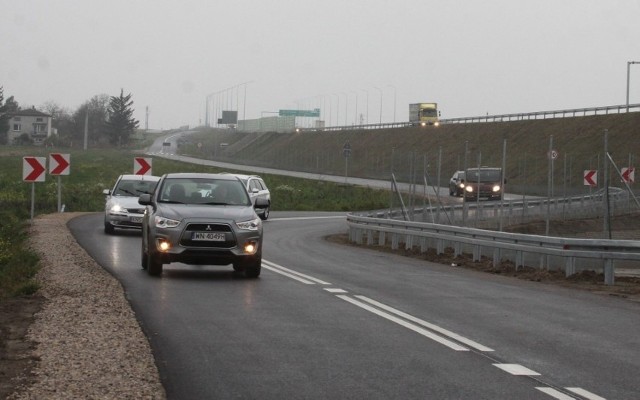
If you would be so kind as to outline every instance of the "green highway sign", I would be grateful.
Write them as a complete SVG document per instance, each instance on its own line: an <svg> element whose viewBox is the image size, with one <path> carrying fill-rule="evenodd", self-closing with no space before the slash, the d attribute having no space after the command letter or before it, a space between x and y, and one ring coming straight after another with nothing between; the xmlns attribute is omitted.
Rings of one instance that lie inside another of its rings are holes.
<svg viewBox="0 0 640 400"><path fill-rule="evenodd" d="M288 117L286 116L293 117L320 117L320 110L321 109L317 108L313 110L279 110L279 116L282 117Z"/></svg>

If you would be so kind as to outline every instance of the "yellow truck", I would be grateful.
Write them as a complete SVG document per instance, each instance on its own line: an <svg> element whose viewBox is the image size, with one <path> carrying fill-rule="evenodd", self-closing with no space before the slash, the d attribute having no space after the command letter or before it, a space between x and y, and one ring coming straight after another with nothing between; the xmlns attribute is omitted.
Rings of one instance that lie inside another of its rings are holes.
<svg viewBox="0 0 640 400"><path fill-rule="evenodd" d="M411 125L416 126L423 126L430 125L439 126L439 113L437 107L437 103L414 103L409 105L409 121Z"/></svg>

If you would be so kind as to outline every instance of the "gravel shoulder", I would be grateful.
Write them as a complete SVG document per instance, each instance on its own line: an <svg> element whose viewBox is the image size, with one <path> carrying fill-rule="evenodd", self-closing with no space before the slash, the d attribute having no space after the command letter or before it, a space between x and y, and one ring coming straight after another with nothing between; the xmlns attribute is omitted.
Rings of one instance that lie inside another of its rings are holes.
<svg viewBox="0 0 640 400"><path fill-rule="evenodd" d="M125 297L123 288L118 281L95 262L77 243L66 227L66 222L82 213L61 213L40 216L33 221L30 234L30 244L41 260L41 269L36 277L41 287L37 296L27 299L16 299L11 303L4 303L0 313L13 316L13 322L2 326L3 338L5 331L9 340L2 340L0 363L0 376L5 383L0 388L0 399L5 394L7 399L166 399L165 395L148 341ZM26 336L21 339L21 333L26 331ZM22 310L19 315L15 314L18 308Z"/></svg>

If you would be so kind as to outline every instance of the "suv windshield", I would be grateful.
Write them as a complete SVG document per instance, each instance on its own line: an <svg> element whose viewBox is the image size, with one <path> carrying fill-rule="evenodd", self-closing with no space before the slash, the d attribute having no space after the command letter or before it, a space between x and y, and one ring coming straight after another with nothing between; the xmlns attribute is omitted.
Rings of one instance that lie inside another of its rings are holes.
<svg viewBox="0 0 640 400"><path fill-rule="evenodd" d="M169 178L164 180L160 193L159 201L168 203L185 204L231 205L251 205L250 200L245 190L240 181L234 180L209 179L195 178Z"/></svg>

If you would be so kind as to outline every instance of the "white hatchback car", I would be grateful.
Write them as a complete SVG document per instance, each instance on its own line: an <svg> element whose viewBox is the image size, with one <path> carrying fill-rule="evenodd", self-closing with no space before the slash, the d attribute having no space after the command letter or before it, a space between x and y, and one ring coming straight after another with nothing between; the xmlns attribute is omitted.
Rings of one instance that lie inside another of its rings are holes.
<svg viewBox="0 0 640 400"><path fill-rule="evenodd" d="M102 192L106 196L104 220L104 232L108 234L114 234L116 228L131 229L141 229L144 207L138 203L138 199L141 194L152 194L160 178L161 177L148 175L121 175L117 179L113 189L106 189Z"/></svg>

